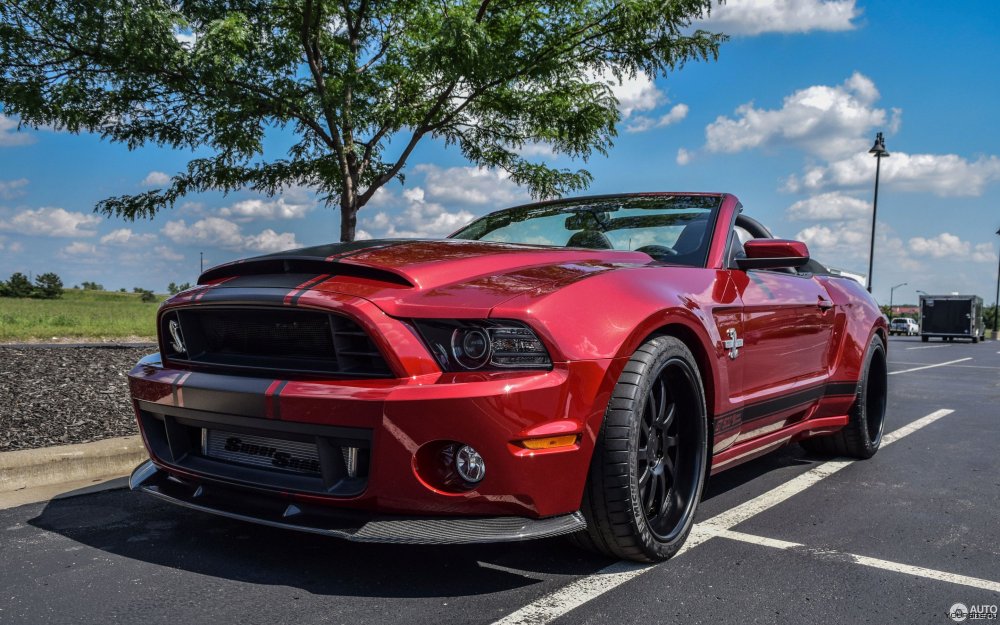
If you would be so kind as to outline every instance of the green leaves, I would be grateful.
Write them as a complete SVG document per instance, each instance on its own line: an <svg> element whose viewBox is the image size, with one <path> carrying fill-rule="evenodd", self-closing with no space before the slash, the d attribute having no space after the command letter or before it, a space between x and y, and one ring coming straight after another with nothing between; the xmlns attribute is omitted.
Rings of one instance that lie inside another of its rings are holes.
<svg viewBox="0 0 1000 625"><path fill-rule="evenodd" d="M664 75L689 61L715 59L723 36L690 29L690 19L708 10L712 0L574 0L555 2L494 0L234 0L224 3L208 0L5 0L0 6L0 104L28 125L50 125L76 132L89 131L132 148L150 143L211 154L194 160L163 189L103 200L99 211L132 219L150 217L190 192L247 188L271 194L292 183L316 187L345 212L343 239L353 238L354 215L381 186L402 175L412 149L428 136L453 144L476 166L503 168L537 197L551 197L586 188L590 173L557 168L522 156L524 146L542 142L554 152L583 160L611 149L620 117L612 93L600 76ZM297 139L282 158L264 152L264 136L274 127L293 130Z"/></svg>

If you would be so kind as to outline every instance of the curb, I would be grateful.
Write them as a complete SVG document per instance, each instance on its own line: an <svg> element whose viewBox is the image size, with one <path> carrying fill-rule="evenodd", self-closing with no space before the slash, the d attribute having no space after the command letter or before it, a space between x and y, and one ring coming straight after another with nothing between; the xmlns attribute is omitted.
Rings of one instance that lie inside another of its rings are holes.
<svg viewBox="0 0 1000 625"><path fill-rule="evenodd" d="M149 456L139 435L135 435L85 443L0 453L0 493L41 486L59 484L108 476L126 475Z"/></svg>

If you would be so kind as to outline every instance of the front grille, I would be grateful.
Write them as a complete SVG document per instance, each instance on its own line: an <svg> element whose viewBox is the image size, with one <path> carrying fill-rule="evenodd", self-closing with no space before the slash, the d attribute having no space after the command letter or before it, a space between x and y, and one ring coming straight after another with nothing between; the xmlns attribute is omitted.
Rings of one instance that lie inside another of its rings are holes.
<svg viewBox="0 0 1000 625"><path fill-rule="evenodd" d="M339 496L354 496L362 492L367 484L372 451L371 446L372 433L370 429L276 421L139 402L139 420L144 437L152 455L162 463L207 478L244 486L291 492L300 492Z"/></svg>
<svg viewBox="0 0 1000 625"><path fill-rule="evenodd" d="M200 307L174 310L163 315L160 324L161 343L165 359L190 365L265 373L284 372L311 374L336 374L352 377L389 377L391 372L385 360L372 340L359 324L345 316L314 311L258 308L229 308ZM179 337L183 343L183 349L179 350L175 340ZM171 323L178 324L179 332L171 332Z"/></svg>
<svg viewBox="0 0 1000 625"><path fill-rule="evenodd" d="M202 432L202 446L201 453L206 456L240 464L261 468L316 475L320 474L320 460L315 442L303 442L204 428Z"/></svg>

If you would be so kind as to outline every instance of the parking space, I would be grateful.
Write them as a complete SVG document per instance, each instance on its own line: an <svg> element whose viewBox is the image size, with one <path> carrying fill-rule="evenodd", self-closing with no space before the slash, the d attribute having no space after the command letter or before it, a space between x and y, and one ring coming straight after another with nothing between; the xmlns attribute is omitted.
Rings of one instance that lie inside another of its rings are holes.
<svg viewBox="0 0 1000 625"><path fill-rule="evenodd" d="M516 544L435 548L358 545L234 522L185 511L119 489L0 511L0 623L110 622L116 620L160 622L321 623L540 623L673 622L681 623L858 622L951 623L946 611L955 603L1000 604L1000 460L997 451L1000 411L1000 346L996 343L921 343L917 337L890 340L891 399L886 428L889 443L874 459L858 462L813 458L796 445L716 476L709 483L689 547L672 561L651 567L615 562L576 551L560 540Z"/></svg>

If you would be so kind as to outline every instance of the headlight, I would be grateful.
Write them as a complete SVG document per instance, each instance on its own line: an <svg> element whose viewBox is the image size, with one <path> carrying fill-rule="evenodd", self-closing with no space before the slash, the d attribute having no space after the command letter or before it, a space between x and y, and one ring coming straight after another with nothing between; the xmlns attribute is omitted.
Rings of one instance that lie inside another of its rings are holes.
<svg viewBox="0 0 1000 625"><path fill-rule="evenodd" d="M538 369L551 367L551 360L547 351L535 333L522 322L509 320L413 320L414 326L444 371L460 371L519 368Z"/></svg>

